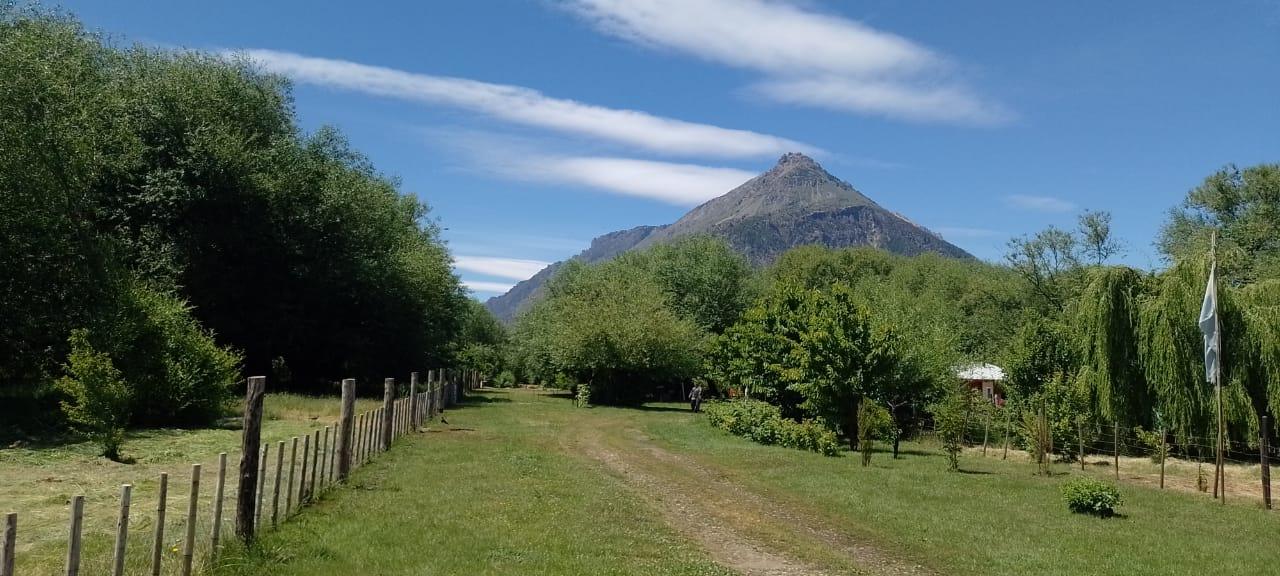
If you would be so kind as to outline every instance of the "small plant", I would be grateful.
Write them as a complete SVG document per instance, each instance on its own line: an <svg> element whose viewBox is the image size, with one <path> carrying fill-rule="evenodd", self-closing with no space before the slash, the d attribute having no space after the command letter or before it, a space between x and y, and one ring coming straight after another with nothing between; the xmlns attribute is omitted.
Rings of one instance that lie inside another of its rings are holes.
<svg viewBox="0 0 1280 576"><path fill-rule="evenodd" d="M129 420L132 400L132 391L123 380L121 374L108 355L95 350L88 341L88 331L80 329L72 332L69 340L71 351L64 367L65 375L55 382L55 387L69 398L61 402L61 409L72 424L102 446L104 457L118 461L125 428Z"/></svg>
<svg viewBox="0 0 1280 576"><path fill-rule="evenodd" d="M1107 518L1115 515L1115 508L1122 503L1119 491L1115 486L1105 482L1091 478L1079 477L1064 483L1062 487L1063 498L1071 511L1077 513L1095 515L1103 518Z"/></svg>
<svg viewBox="0 0 1280 576"><path fill-rule="evenodd" d="M760 444L777 445L811 451L827 456L839 456L841 449L837 436L820 422L808 420L799 422L782 417L779 408L762 401L748 400L736 400L728 402L715 402L708 404L704 410L710 423L735 435L744 437Z"/></svg>
<svg viewBox="0 0 1280 576"><path fill-rule="evenodd" d="M577 385L575 399L575 405L579 407L586 407L590 405L591 392L591 388L589 384L581 383Z"/></svg>
<svg viewBox="0 0 1280 576"><path fill-rule="evenodd" d="M1163 461L1167 457L1171 447L1166 441L1165 437L1161 432L1153 431L1147 431L1140 427L1136 427L1135 434L1139 443L1151 451L1151 458L1152 462L1158 464Z"/></svg>
<svg viewBox="0 0 1280 576"><path fill-rule="evenodd" d="M891 417L886 409L865 396L859 405L858 412L858 437L859 447L862 457L862 466L869 466L872 457L875 439L889 435L893 429Z"/></svg>
<svg viewBox="0 0 1280 576"><path fill-rule="evenodd" d="M949 470L956 472L959 468L959 457L962 450L965 428L967 424L967 417L972 399L972 394L965 385L957 385L950 387L940 402L933 409L936 426L943 445L943 449L947 457Z"/></svg>

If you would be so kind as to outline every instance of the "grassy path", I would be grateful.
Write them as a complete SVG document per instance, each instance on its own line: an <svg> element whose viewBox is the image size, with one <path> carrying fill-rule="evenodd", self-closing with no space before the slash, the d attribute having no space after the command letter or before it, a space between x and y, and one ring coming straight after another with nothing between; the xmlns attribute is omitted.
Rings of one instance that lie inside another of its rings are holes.
<svg viewBox="0 0 1280 576"><path fill-rule="evenodd" d="M472 404L448 414L449 426L414 438L354 476L352 489L340 490L264 540L256 552L226 559L225 574L514 574L732 574L775 576L855 574L1144 575L1272 572L1279 561L1280 516L1244 506L1220 506L1203 496L1124 486L1123 517L1106 521L1067 513L1057 491L1066 474L1050 478L1034 476L1026 462L966 457L963 473L946 473L943 459L923 446L907 446L903 460L878 454L871 467L860 467L857 457L828 458L792 450L755 445L711 429L700 416L662 405L636 410L603 408L575 409L568 400L530 391L489 391Z"/></svg>

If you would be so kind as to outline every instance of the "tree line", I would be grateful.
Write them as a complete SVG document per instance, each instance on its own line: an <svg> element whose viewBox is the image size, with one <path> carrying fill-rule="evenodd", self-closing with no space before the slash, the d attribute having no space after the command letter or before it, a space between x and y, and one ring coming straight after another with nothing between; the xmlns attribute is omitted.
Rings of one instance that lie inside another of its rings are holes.
<svg viewBox="0 0 1280 576"><path fill-rule="evenodd" d="M59 12L5 5L0 11L0 277L0 403L12 408L13 421L57 426L56 402L86 402L78 373L121 382L129 425L205 424L220 415L230 389L243 373L270 374L273 388L317 393L343 377L375 378L454 362L464 347L463 331L483 309L471 304L451 267L451 258L427 205L381 173L332 127L307 133L299 128L288 81L239 58L193 51L118 46Z"/></svg>
<svg viewBox="0 0 1280 576"><path fill-rule="evenodd" d="M1213 388L1205 379L1202 341L1197 322L1208 273L1209 235L1217 233L1227 412L1231 437L1242 446L1257 442L1261 415L1273 416L1280 398L1280 165L1228 167L1210 176L1170 212L1156 244L1167 261L1156 271L1111 264L1126 248L1112 233L1110 213L1084 211L1073 230L1055 227L1010 241L1005 261L992 263L928 255L905 257L870 248L834 249L812 246L793 249L768 266L755 271L723 242L709 237L687 238L591 266L570 262L547 286L545 297L517 320L501 361L510 379L573 388L584 401L632 405L659 398L673 399L695 381L712 391L769 402L790 420L816 422L857 446L860 414L886 423L886 433L896 441L950 406L972 409L955 369L968 363L989 362L1005 367L1006 407L1022 414L1043 414L1065 456L1078 440L1090 441L1110 424L1165 431L1169 441L1190 452L1197 437L1211 437Z"/></svg>

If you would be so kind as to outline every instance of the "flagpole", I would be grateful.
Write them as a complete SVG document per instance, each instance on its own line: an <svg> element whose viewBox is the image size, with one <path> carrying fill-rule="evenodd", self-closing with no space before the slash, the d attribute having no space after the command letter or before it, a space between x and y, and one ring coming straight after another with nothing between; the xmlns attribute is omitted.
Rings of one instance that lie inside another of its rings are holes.
<svg viewBox="0 0 1280 576"><path fill-rule="evenodd" d="M1217 410L1217 466L1215 482L1219 489L1220 503L1225 504L1225 430L1223 414L1222 393L1222 375L1223 349L1221 343L1221 337L1220 311L1215 309L1214 318L1215 328L1214 332L1215 346L1217 353L1217 362L1215 362L1215 386ZM1216 280L1216 230L1214 230L1211 239L1211 277L1215 278L1213 287L1215 308L1220 308L1220 302Z"/></svg>

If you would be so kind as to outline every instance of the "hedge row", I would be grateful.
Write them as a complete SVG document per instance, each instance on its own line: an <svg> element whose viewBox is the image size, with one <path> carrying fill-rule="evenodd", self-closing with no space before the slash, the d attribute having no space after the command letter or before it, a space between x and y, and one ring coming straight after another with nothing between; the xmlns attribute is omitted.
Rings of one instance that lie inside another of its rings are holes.
<svg viewBox="0 0 1280 576"><path fill-rule="evenodd" d="M709 403L705 410L712 425L761 444L782 446L812 451L828 456L838 456L842 449L835 433L813 421L798 422L782 417L779 408L764 402L752 400L736 400L738 401Z"/></svg>

